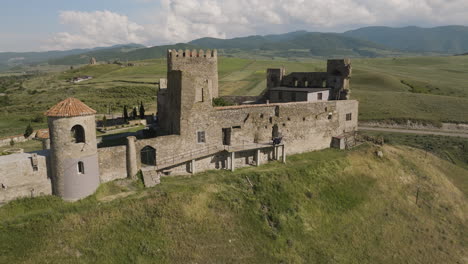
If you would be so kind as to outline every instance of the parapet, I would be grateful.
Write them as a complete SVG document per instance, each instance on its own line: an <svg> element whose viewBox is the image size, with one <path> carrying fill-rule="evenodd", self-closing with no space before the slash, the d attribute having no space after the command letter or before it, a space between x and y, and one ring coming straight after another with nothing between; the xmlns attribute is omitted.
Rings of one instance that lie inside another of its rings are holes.
<svg viewBox="0 0 468 264"><path fill-rule="evenodd" d="M178 51L174 49L175 50L169 50L167 51L167 55L168 59L171 58L189 58L193 57L204 58L217 58L217 50L211 50L209 49L205 51L201 49L199 50L194 49L192 50L187 49L185 50L180 49Z"/></svg>

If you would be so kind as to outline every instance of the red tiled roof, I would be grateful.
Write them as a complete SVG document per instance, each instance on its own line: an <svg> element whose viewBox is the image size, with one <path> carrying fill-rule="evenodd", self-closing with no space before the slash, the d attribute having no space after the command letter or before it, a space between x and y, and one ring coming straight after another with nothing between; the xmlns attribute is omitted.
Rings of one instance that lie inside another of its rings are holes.
<svg viewBox="0 0 468 264"><path fill-rule="evenodd" d="M48 139L50 137L49 134L49 129L40 129L38 130L37 130L36 134L36 138L41 139Z"/></svg>
<svg viewBox="0 0 468 264"><path fill-rule="evenodd" d="M70 97L60 102L56 105L49 109L45 114L46 116L53 117L68 117L81 116L97 114L95 113L97 112L79 100L75 98Z"/></svg>

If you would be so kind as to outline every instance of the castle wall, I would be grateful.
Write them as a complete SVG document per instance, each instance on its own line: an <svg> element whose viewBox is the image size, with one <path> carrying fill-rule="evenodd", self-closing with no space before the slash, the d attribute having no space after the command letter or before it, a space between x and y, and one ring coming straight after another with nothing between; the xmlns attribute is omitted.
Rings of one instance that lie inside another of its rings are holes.
<svg viewBox="0 0 468 264"><path fill-rule="evenodd" d="M320 88L324 88L328 85L326 83L328 74L325 72L293 72L283 77L281 84L282 86L295 87L299 87Z"/></svg>
<svg viewBox="0 0 468 264"><path fill-rule="evenodd" d="M103 183L119 179L127 178L127 161L126 156L127 146L116 146L118 147L99 148L98 151L99 168L100 174L100 179L101 183Z"/></svg>
<svg viewBox="0 0 468 264"><path fill-rule="evenodd" d="M51 179L48 176L46 151L36 156L36 161L33 163L34 154L29 153L6 155L8 156L0 156L0 204L22 197L35 197L41 195L52 195ZM34 169L33 165L36 165L37 170Z"/></svg>
<svg viewBox="0 0 468 264"><path fill-rule="evenodd" d="M141 150L146 146L150 146L156 149L156 162L173 157L179 154L184 154L214 146L223 147L223 128L230 130L230 143L231 147L247 145L255 143L271 143L272 136L282 136L287 154L292 154L329 148L332 142L332 137L340 135L357 129L357 121L358 101L344 100L343 101L303 102L275 104L251 105L211 108L212 109L198 108L196 103L188 114L182 121L184 129L182 135L163 136L151 139L139 140L135 142L138 165L141 169ZM230 154L224 151L224 154L218 154L196 160L196 171L202 171L212 169L227 169L227 161ZM236 168L249 165L255 159L256 151L245 151L236 153ZM177 175L191 172L190 162L166 169ZM262 163L272 159L272 148L262 150L260 157ZM198 143L197 132L205 132L205 143ZM346 114L351 114L351 120L346 120Z"/></svg>

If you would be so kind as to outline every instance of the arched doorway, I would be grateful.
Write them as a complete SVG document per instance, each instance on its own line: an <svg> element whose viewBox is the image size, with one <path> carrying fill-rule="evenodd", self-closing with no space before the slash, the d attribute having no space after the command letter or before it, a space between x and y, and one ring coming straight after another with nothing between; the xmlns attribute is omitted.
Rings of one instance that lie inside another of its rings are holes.
<svg viewBox="0 0 468 264"><path fill-rule="evenodd" d="M140 155L141 153L141 162L143 166L156 166L156 151L153 147L149 146L146 146L141 150Z"/></svg>

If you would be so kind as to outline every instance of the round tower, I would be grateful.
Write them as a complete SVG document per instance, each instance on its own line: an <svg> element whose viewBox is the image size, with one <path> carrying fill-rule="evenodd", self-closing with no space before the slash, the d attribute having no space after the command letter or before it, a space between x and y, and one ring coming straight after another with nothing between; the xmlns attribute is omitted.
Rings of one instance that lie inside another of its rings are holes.
<svg viewBox="0 0 468 264"><path fill-rule="evenodd" d="M95 111L76 98L68 98L53 107L44 114L48 117L48 125L50 133L51 164L52 172L53 191L55 195L62 197L64 200L71 201L82 199L94 193L100 183L96 136Z"/></svg>

